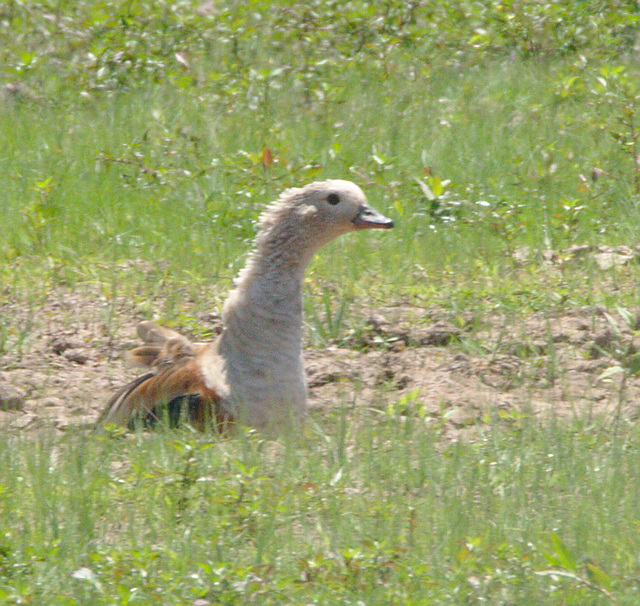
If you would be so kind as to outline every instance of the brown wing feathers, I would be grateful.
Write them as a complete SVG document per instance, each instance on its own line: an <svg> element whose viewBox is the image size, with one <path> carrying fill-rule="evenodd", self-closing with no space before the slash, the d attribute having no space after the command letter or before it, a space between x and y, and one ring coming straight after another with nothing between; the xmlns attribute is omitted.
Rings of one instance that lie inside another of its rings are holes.
<svg viewBox="0 0 640 606"><path fill-rule="evenodd" d="M143 322L138 327L138 334L147 344L133 350L127 355L131 364L156 369L131 382L113 396L99 420L98 425L112 424L132 427L139 421L146 426L153 425L162 420L167 420L170 425L177 425L179 421L185 420L196 428L202 431L212 426L222 429L231 423L231 417L221 409L219 394L206 386L200 368L200 363L197 354L204 350L204 344L192 344L184 336L149 322Z"/></svg>

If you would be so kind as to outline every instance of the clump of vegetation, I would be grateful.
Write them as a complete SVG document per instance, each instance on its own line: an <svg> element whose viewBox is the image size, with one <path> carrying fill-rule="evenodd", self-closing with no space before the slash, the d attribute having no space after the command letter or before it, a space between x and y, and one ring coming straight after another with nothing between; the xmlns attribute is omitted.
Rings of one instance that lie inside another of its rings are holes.
<svg viewBox="0 0 640 606"><path fill-rule="evenodd" d="M630 215L638 188L635 68L637 10L624 1L603 8L600 3L451 3L389 2L379 8L366 2L236 7L204 2L112 3L108 8L84 1L65 8L58 4L12 2L1 9L3 149L10 150L2 179L10 219L2 226L4 259L27 258L34 250L64 261L74 250L111 259L153 255L189 264L190 272L210 263L212 234L227 240L213 250L219 270L251 237L250 223L261 204L286 186L328 176L352 176L393 207L408 231L426 244L389 257L422 263L432 253L437 264L474 240L512 251L522 245L559 248L598 237L625 239L635 226ZM169 224L175 235L163 237ZM607 207L606 222L599 209Z"/></svg>
<svg viewBox="0 0 640 606"><path fill-rule="evenodd" d="M3 434L0 474L0 509L2 524L0 595L6 604L36 603L41 604L136 602L215 604L351 601L500 601L518 603L543 600L550 604L633 602L638 590L635 582L638 530L631 523L621 535L620 525L637 518L639 499L629 487L637 484L638 430L624 425L614 435L601 426L542 424L527 416L494 422L471 443L446 444L439 441L439 430L421 415L410 415L404 406L401 414L391 413L377 419L362 407L356 415L339 413L322 420L326 431L316 427L298 443L272 443L251 432L226 441L179 432L139 435L127 440L70 433L62 438L44 430L38 438Z"/></svg>

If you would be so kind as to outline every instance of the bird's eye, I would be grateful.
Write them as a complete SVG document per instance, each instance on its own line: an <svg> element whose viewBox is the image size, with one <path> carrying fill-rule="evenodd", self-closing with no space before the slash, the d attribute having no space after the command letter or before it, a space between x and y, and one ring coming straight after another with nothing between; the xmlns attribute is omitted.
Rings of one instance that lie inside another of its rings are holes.
<svg viewBox="0 0 640 606"><path fill-rule="evenodd" d="M340 202L340 198L338 194L334 193L330 193L327 198L327 202L332 205L336 205Z"/></svg>

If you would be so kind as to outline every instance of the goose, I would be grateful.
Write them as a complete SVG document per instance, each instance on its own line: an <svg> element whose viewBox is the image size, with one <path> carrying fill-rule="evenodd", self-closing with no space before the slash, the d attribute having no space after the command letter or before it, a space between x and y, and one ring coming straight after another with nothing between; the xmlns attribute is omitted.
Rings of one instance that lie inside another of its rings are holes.
<svg viewBox="0 0 640 606"><path fill-rule="evenodd" d="M148 372L123 387L109 400L98 421L97 426L113 425L131 428L140 423L148 427L163 419L173 426L183 420L202 432L212 427L222 431L234 424L241 423L266 432L280 432L304 421L307 413L307 392L303 356L303 319L302 286L305 271L315 253L334 238L352 231L368 229L391 229L395 223L368 205L365 195L359 186L346 180L328 180L286 190L261 214L253 248L223 307L221 333L211 343L194 343L178 333L148 321L138 324L137 332L144 344L128 353L129 363L147 368Z"/></svg>

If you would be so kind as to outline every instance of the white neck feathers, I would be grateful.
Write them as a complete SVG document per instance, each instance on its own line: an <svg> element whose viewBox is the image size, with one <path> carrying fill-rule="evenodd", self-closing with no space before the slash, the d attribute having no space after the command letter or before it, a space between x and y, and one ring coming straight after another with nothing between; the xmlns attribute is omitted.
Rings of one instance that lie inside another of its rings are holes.
<svg viewBox="0 0 640 606"><path fill-rule="evenodd" d="M308 222L315 210L311 207L292 208L290 200L277 202L263 214L253 250L224 306L223 313L224 330L219 345L219 353L224 360L226 380L230 388L232 413L244 416L251 425L263 428L289 421L291 416L301 420L306 411L306 388L302 355L302 283L304 272L314 253L322 245Z"/></svg>

